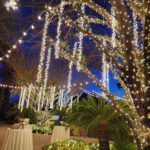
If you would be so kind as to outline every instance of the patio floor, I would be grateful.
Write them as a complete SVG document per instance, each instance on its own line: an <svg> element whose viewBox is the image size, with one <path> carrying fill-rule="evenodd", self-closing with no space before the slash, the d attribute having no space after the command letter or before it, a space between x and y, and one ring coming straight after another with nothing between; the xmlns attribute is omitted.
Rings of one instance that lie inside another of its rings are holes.
<svg viewBox="0 0 150 150"><path fill-rule="evenodd" d="M35 134L33 134L33 144L34 150L41 150L43 146L49 143L50 143L51 139L51 136L49 135ZM1 148L5 134L8 127L8 125L0 125L0 150L1 150ZM82 140L88 142L97 141L97 139L84 137L70 137L73 139L77 139Z"/></svg>

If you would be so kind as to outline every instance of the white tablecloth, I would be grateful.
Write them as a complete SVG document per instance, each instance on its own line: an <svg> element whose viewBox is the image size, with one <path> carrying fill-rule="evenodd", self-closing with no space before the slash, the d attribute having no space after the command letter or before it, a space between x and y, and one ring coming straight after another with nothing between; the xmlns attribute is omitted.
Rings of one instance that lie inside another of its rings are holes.
<svg viewBox="0 0 150 150"><path fill-rule="evenodd" d="M32 130L30 129L7 129L7 131L5 137L4 142L2 146L2 150L33 150L33 143Z"/></svg>
<svg viewBox="0 0 150 150"><path fill-rule="evenodd" d="M58 141L64 141L70 139L70 129L69 128L67 129L66 127L62 126L55 126L52 133L51 143Z"/></svg>

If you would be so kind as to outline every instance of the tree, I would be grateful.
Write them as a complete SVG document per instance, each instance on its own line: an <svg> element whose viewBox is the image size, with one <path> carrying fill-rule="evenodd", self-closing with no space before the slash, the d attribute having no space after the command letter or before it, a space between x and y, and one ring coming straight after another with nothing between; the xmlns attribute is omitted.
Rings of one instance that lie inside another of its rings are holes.
<svg viewBox="0 0 150 150"><path fill-rule="evenodd" d="M92 97L91 96L88 100L84 99L80 102L79 103L75 103L73 108L69 114L67 119L70 126L75 126L80 127L84 130L88 132L90 131L94 131L98 133L98 137L100 146L100 150L109 150L109 140L111 139L112 135L114 136L119 133L116 133L121 130L124 132L124 135L126 138L125 133L126 135L126 124L115 110L110 104L106 104L106 102L104 98L100 98L96 101L97 100ZM132 114L132 111L129 109L128 108L126 104L118 101L119 106L127 112L131 112L129 113Z"/></svg>
<svg viewBox="0 0 150 150"><path fill-rule="evenodd" d="M91 0L82 0L78 1L72 0L66 0L66 5L72 5L71 9L79 15L75 18L70 14L65 13L60 15L58 8L60 7L52 7L49 12L56 12L63 20L66 25L76 29L86 37L88 37L94 41L97 47L102 53L106 55L107 61L109 63L111 72L113 73L115 77L124 89L125 93L125 97L129 102L128 104L130 108L132 108L135 114L133 119L117 105L116 100L115 102L116 97L99 82L98 78L91 72L87 66L80 61L80 66L82 71L90 77L96 84L106 95L110 99L113 106L118 112L123 115L126 120L127 120L136 141L138 149L140 150L149 145L148 140L149 127L147 125L146 121L148 121L147 114L149 111L149 102L150 104L149 95L149 57L149 43L148 45L149 37L149 25L150 19L149 15L150 11L150 0L138 0L130 1L132 0L124 1L121 0L117 1L111 0L109 1L113 14L110 14L110 8L105 9L101 5L96 3ZM115 37L111 38L109 34L98 34L94 32L92 24L99 24L99 27L103 26L107 26L112 32L112 34L115 33ZM61 50L60 52L60 56L63 56L65 59L72 60L77 66L80 58L71 56L71 53ZM79 5L84 4L86 8L94 11L97 13L90 14L86 12L81 12ZM84 22L84 27L80 24L82 19ZM106 41L106 45L102 45L104 40ZM140 25L143 28L139 28Z"/></svg>

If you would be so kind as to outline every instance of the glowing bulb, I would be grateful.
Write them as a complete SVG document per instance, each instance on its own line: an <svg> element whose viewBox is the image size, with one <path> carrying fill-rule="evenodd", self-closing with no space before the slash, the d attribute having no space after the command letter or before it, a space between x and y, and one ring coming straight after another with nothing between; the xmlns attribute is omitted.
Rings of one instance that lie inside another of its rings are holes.
<svg viewBox="0 0 150 150"><path fill-rule="evenodd" d="M35 29L35 26L33 25L32 24L31 29Z"/></svg>
<svg viewBox="0 0 150 150"><path fill-rule="evenodd" d="M22 41L20 38L18 41L21 45Z"/></svg>
<svg viewBox="0 0 150 150"><path fill-rule="evenodd" d="M4 55L7 57L5 58L9 58L9 55L8 54Z"/></svg>
<svg viewBox="0 0 150 150"><path fill-rule="evenodd" d="M18 47L15 45L13 45L13 49L16 49Z"/></svg>
<svg viewBox="0 0 150 150"><path fill-rule="evenodd" d="M28 34L25 32L23 32L23 36L26 36Z"/></svg>
<svg viewBox="0 0 150 150"><path fill-rule="evenodd" d="M42 20L42 17L40 16L38 16L38 20Z"/></svg>
<svg viewBox="0 0 150 150"><path fill-rule="evenodd" d="M11 53L11 50L9 50L8 53Z"/></svg>

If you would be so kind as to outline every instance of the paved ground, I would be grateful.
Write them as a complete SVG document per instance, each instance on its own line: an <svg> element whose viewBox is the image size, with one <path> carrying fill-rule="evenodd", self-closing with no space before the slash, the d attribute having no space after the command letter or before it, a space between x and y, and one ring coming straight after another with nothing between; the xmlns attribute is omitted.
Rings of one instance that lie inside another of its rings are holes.
<svg viewBox="0 0 150 150"><path fill-rule="evenodd" d="M51 138L52 137L48 135L34 134L33 135L33 142L34 150L41 150L42 147L47 144L50 143ZM0 150L1 150L1 148L5 134L6 131L8 127L7 125L0 125ZM78 139L88 142L96 141L97 139L88 138L82 137L70 137L73 139Z"/></svg>

